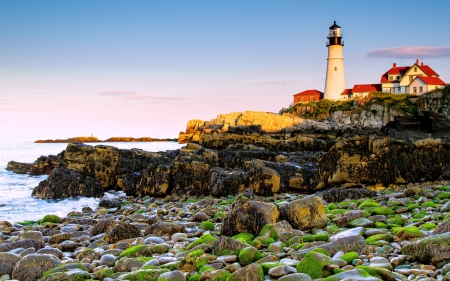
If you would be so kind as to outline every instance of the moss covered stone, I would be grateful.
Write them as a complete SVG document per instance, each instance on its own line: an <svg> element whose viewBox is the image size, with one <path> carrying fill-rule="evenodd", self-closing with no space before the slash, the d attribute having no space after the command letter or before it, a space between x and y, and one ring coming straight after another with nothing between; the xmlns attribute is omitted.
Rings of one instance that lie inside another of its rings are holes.
<svg viewBox="0 0 450 281"><path fill-rule="evenodd" d="M192 274L187 281L200 281L201 274L197 273L193 274Z"/></svg>
<svg viewBox="0 0 450 281"><path fill-rule="evenodd" d="M425 202L421 205L424 207L428 207L435 208L438 206L432 201L428 201L426 202Z"/></svg>
<svg viewBox="0 0 450 281"><path fill-rule="evenodd" d="M371 213L377 215L383 215L387 216L395 214L394 213L394 212L391 208L386 206L381 206L383 207L377 207L373 209L372 209Z"/></svg>
<svg viewBox="0 0 450 281"><path fill-rule="evenodd" d="M391 271L387 269L381 267L375 266L366 266L360 265L355 268L360 269L361 269L365 271L372 276L387 281L394 281L396 280Z"/></svg>
<svg viewBox="0 0 450 281"><path fill-rule="evenodd" d="M359 255L355 252L350 252L346 253L339 258L343 260L348 263L346 264L351 264L353 260L358 259L359 257Z"/></svg>
<svg viewBox="0 0 450 281"><path fill-rule="evenodd" d="M122 280L135 281L141 281L152 280L156 281L160 275L164 273L170 271L167 269L140 269L129 273L127 273L120 276L121 281Z"/></svg>
<svg viewBox="0 0 450 281"><path fill-rule="evenodd" d="M140 257L151 256L152 253L148 247L149 246L143 245L135 245L137 246L133 246L123 251L119 256L119 258L124 257Z"/></svg>
<svg viewBox="0 0 450 281"><path fill-rule="evenodd" d="M404 227L394 228L392 230L393 234L401 238L402 239L407 240L416 238L420 238L424 237L424 235L420 230L420 229L415 226L408 226Z"/></svg>
<svg viewBox="0 0 450 281"><path fill-rule="evenodd" d="M262 267L264 274L267 274L270 269L275 267L285 265L284 263L278 262L263 262L265 263L260 263L261 268Z"/></svg>
<svg viewBox="0 0 450 281"><path fill-rule="evenodd" d="M239 269L231 274L227 277L226 281L234 281L253 280L258 280L263 281L264 279L264 273L262 268L259 264L255 263L253 263L249 265Z"/></svg>
<svg viewBox="0 0 450 281"><path fill-rule="evenodd" d="M203 221L200 225L199 227L200 229L213 231L215 228L215 224L210 221Z"/></svg>
<svg viewBox="0 0 450 281"><path fill-rule="evenodd" d="M245 243L250 241L254 239L255 237L255 235L248 233L241 233L236 235L235 235L231 238L233 238L241 242Z"/></svg>
<svg viewBox="0 0 450 281"><path fill-rule="evenodd" d="M387 224L390 225L398 225L403 226L405 221L401 215L396 215L396 216L388 218L387 220Z"/></svg>
<svg viewBox="0 0 450 281"><path fill-rule="evenodd" d="M384 234L379 234L373 235L367 238L366 239L366 243L370 245L379 245L378 241L382 240L385 241L390 242L393 240L393 236L390 234L386 233Z"/></svg>
<svg viewBox="0 0 450 281"><path fill-rule="evenodd" d="M203 244L212 245L212 244L217 238L208 233L204 234L186 247L187 250L189 250L191 249L197 245Z"/></svg>
<svg viewBox="0 0 450 281"><path fill-rule="evenodd" d="M375 202L371 199L367 199L365 200L359 205L359 209L363 209L371 207L380 207L381 205L379 203Z"/></svg>
<svg viewBox="0 0 450 281"><path fill-rule="evenodd" d="M325 269L327 265L335 264L329 256L313 251L306 254L301 261L297 264L296 268L299 273L304 273L308 275L313 279L322 278L331 275L331 273Z"/></svg>
<svg viewBox="0 0 450 281"><path fill-rule="evenodd" d="M60 219L60 217L56 215L48 214L49 215L45 215L40 221L40 224L51 223L59 223Z"/></svg>
<svg viewBox="0 0 450 281"><path fill-rule="evenodd" d="M239 256L239 261L241 265L248 265L262 258L262 254L261 253L257 248L253 247L245 247L247 248L243 248L239 253L238 258Z"/></svg>
<svg viewBox="0 0 450 281"><path fill-rule="evenodd" d="M332 276L330 276L322 280L323 281L336 281L347 280L370 281L381 281L383 280L372 276L364 270L360 268L356 268L351 270L350 270L339 273Z"/></svg>

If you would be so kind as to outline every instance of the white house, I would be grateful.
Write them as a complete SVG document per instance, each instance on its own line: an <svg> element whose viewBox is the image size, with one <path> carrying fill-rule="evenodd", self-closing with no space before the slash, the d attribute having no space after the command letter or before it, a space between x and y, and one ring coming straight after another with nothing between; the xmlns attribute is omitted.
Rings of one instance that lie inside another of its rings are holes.
<svg viewBox="0 0 450 281"><path fill-rule="evenodd" d="M416 63L411 66L398 66L394 62L392 68L385 73L381 76L382 91L392 93L412 93L414 92L410 89L410 85L416 77L422 76L427 77L440 77L431 67L422 63L421 61L420 65L418 60L416 60Z"/></svg>
<svg viewBox="0 0 450 281"><path fill-rule="evenodd" d="M408 86L409 88L409 93L416 94L421 94L429 92L440 88L444 88L446 84L438 77L417 76Z"/></svg>

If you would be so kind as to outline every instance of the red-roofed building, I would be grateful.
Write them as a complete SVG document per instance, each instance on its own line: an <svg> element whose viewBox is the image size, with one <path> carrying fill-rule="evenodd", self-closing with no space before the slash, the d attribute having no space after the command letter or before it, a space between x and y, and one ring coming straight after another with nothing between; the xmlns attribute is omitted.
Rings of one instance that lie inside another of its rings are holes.
<svg viewBox="0 0 450 281"><path fill-rule="evenodd" d="M380 84L359 84L354 86L352 90L353 97L365 97L374 92L378 92L382 90L382 85Z"/></svg>
<svg viewBox="0 0 450 281"><path fill-rule="evenodd" d="M341 94L341 100L351 100L353 96L352 89L345 89Z"/></svg>
<svg viewBox="0 0 450 281"><path fill-rule="evenodd" d="M382 92L399 93L413 93L413 89L410 89L410 85L416 77L420 76L429 77L440 77L431 67L422 63L421 61L420 65L418 60L416 60L416 63L411 66L397 66L395 62L391 68L385 73L381 76Z"/></svg>
<svg viewBox="0 0 450 281"><path fill-rule="evenodd" d="M412 94L421 94L435 90L440 88L444 88L446 84L438 77L418 76L409 84L409 88Z"/></svg>
<svg viewBox="0 0 450 281"><path fill-rule="evenodd" d="M299 103L307 103L311 101L318 101L322 99L323 99L324 93L317 90L308 90L301 92L294 95L294 104Z"/></svg>

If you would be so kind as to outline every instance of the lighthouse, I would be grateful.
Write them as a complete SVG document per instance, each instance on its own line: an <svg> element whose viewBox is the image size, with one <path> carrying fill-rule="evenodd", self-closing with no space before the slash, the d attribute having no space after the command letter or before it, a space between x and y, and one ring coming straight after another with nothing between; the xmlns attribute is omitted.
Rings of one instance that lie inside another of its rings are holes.
<svg viewBox="0 0 450 281"><path fill-rule="evenodd" d="M336 24L336 20L334 23L329 29L328 40L327 44L328 49L327 68L326 81L324 95L324 99L335 100L339 100L341 94L345 89L345 77L344 68L343 49L344 43L342 40L341 27Z"/></svg>

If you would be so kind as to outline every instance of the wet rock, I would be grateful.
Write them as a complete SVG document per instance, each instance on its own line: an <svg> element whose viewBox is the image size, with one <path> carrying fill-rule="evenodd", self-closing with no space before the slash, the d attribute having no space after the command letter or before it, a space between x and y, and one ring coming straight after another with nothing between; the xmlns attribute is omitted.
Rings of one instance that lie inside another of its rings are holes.
<svg viewBox="0 0 450 281"><path fill-rule="evenodd" d="M310 278L307 274L301 273L294 273L282 277L277 280L280 281L312 281L311 276Z"/></svg>
<svg viewBox="0 0 450 281"><path fill-rule="evenodd" d="M13 173L20 174L27 174L30 170L32 164L28 163L22 163L14 161L11 161L7 163L6 170L12 171Z"/></svg>
<svg viewBox="0 0 450 281"><path fill-rule="evenodd" d="M448 219L443 222L439 224L433 232L432 234L442 234L448 232L450 232L450 219Z"/></svg>
<svg viewBox="0 0 450 281"><path fill-rule="evenodd" d="M243 171L228 170L218 167L213 167L209 172L209 179L210 177L209 186L210 194L217 197L222 196L231 195L235 195L243 192L249 184L249 177L247 173Z"/></svg>
<svg viewBox="0 0 450 281"><path fill-rule="evenodd" d="M376 192L363 188L346 188L344 189L335 187L327 190L323 192L323 199L330 203L333 202L340 202L346 199L355 199L368 198L372 198L376 196Z"/></svg>
<svg viewBox="0 0 450 281"><path fill-rule="evenodd" d="M99 207L108 208L120 208L121 206L121 202L117 200L107 199L101 199L99 203Z"/></svg>
<svg viewBox="0 0 450 281"><path fill-rule="evenodd" d="M192 221L197 222L201 222L206 221L210 218L203 212L198 212L197 215L196 213L192 219Z"/></svg>
<svg viewBox="0 0 450 281"><path fill-rule="evenodd" d="M111 228L116 224L113 218L105 218L101 220L95 225L93 227L90 231L90 233L94 236L98 235L99 234L104 233L108 230L107 229Z"/></svg>
<svg viewBox="0 0 450 281"><path fill-rule="evenodd" d="M440 266L444 265L450 261L450 232L445 233L433 235L420 239L409 244L404 245L402 248L402 253L413 257L424 263L431 263Z"/></svg>
<svg viewBox="0 0 450 281"><path fill-rule="evenodd" d="M263 270L260 265L256 263L253 263L249 265L239 269L231 274L227 279L227 281L263 281L264 277Z"/></svg>
<svg viewBox="0 0 450 281"><path fill-rule="evenodd" d="M50 155L46 156L42 156L37 159L31 166L29 171L29 175L32 176L45 175L49 175L53 170L60 162L60 160L58 156L53 155Z"/></svg>
<svg viewBox="0 0 450 281"><path fill-rule="evenodd" d="M186 279L184 275L181 271L177 270L174 270L174 271L162 273L158 278L159 281L185 281Z"/></svg>
<svg viewBox="0 0 450 281"><path fill-rule="evenodd" d="M287 204L281 208L281 217L290 223L294 228L298 229L305 230L313 228L321 228L325 227L327 222L325 214L324 206L321 198L317 196L307 196L307 197L295 200Z"/></svg>
<svg viewBox="0 0 450 281"><path fill-rule="evenodd" d="M120 222L109 229L108 229L103 239L107 242L110 243L114 243L120 240L135 238L142 236L141 232L139 228L131 224L128 224Z"/></svg>
<svg viewBox="0 0 450 281"><path fill-rule="evenodd" d="M239 251L246 247L247 247L247 245L232 238L221 236L216 240L212 242L213 253L219 256L226 256L233 255L232 259L239 254Z"/></svg>
<svg viewBox="0 0 450 281"><path fill-rule="evenodd" d="M12 275L13 270L16 263L20 260L21 256L17 254L6 252L0 252L0 276L5 275L5 274Z"/></svg>
<svg viewBox="0 0 450 281"><path fill-rule="evenodd" d="M100 259L99 264L102 265L106 265L110 267L113 267L117 259L114 255L108 254L104 254Z"/></svg>
<svg viewBox="0 0 450 281"><path fill-rule="evenodd" d="M165 222L158 222L150 226L150 228L146 230L144 235L146 236L150 234L153 234L157 236L163 236L165 235L170 236L176 233L183 232L185 231L185 227L181 225L175 223Z"/></svg>
<svg viewBox="0 0 450 281"><path fill-rule="evenodd" d="M54 256L58 258L58 259L62 259L63 255L63 253L57 248L53 248L45 247L47 248L43 248L37 251L36 250L36 254L49 254Z"/></svg>
<svg viewBox="0 0 450 281"><path fill-rule="evenodd" d="M71 233L61 233L63 234L58 234L51 236L48 242L50 244L59 244L64 241L72 239L72 237L73 237Z"/></svg>
<svg viewBox="0 0 450 281"><path fill-rule="evenodd" d="M89 177L87 177L75 171L63 168L55 168L47 179L40 182L38 186L33 189L32 195L42 199L62 199L79 196L94 197L100 197L104 195L104 190L98 181Z"/></svg>
<svg viewBox="0 0 450 281"><path fill-rule="evenodd" d="M24 240L20 240L9 243L6 243L0 244L0 252L7 252L13 249L20 248L24 248L24 249L28 248L33 247L37 250L38 250L44 247L45 245L43 242L32 239L22 239Z"/></svg>
<svg viewBox="0 0 450 281"><path fill-rule="evenodd" d="M323 281L334 280L348 280L369 281L383 281L380 279L372 276L362 269L353 269L336 274L327 278L323 279Z"/></svg>
<svg viewBox="0 0 450 281"><path fill-rule="evenodd" d="M271 203L267 203L250 200L251 201L242 201L240 200L233 204L232 210L227 214L223 222L221 233L222 235L229 236L245 232L257 235L266 224L275 223L279 217L279 212L277 206Z"/></svg>
<svg viewBox="0 0 450 281"><path fill-rule="evenodd" d="M17 262L15 266L12 274L12 278L21 280L22 281L33 281L39 279L45 271L58 266L61 264L61 261L53 255L49 255L31 254L33 255L28 255L24 257L18 262Z"/></svg>

